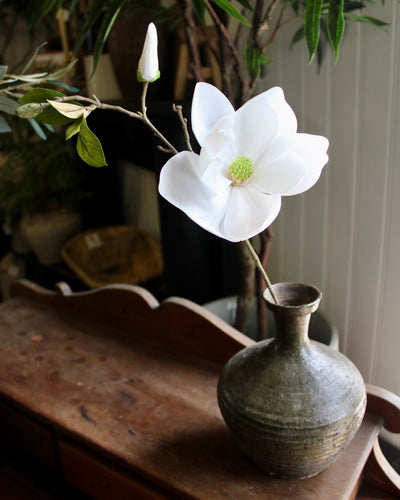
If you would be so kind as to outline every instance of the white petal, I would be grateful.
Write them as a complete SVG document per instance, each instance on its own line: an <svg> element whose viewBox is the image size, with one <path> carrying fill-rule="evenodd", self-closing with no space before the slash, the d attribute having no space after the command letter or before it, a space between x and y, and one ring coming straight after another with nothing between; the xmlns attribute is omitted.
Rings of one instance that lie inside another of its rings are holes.
<svg viewBox="0 0 400 500"><path fill-rule="evenodd" d="M305 159L297 153L290 151L280 156L277 160L270 162L268 152L257 161L254 173L249 180L249 183L258 186L261 191L265 193L282 195L296 188L308 172L308 168Z"/></svg>
<svg viewBox="0 0 400 500"><path fill-rule="evenodd" d="M269 106L279 117L279 127L277 132L277 136L290 136L297 132L297 119L295 113L285 99L283 90L279 87L273 87L266 92L266 98Z"/></svg>
<svg viewBox="0 0 400 500"><path fill-rule="evenodd" d="M203 182L199 174L199 155L185 151L174 156L165 164L160 173L159 190L160 194L167 200L175 206L183 211L200 226L218 236L223 237L219 230L220 222L225 212L230 192L230 188L219 190L217 195L207 184Z"/></svg>
<svg viewBox="0 0 400 500"><path fill-rule="evenodd" d="M150 82L156 78L159 68L157 49L158 42L157 37L157 31L155 26L153 23L149 23L144 44L144 45L140 59L139 58L138 69L142 77L145 81Z"/></svg>
<svg viewBox="0 0 400 500"><path fill-rule="evenodd" d="M250 238L258 234L268 227L275 219L279 213L281 204L281 198L277 195L266 195L262 193L257 189L248 185L245 187L233 187L221 230L224 234L224 238L233 242L242 241Z"/></svg>
<svg viewBox="0 0 400 500"><path fill-rule="evenodd" d="M219 120L224 116L234 114L234 108L224 94L212 85L204 82L200 82L196 84L192 102L191 117L191 126L198 142L202 146L205 139Z"/></svg>
<svg viewBox="0 0 400 500"><path fill-rule="evenodd" d="M206 170L209 162L211 161L234 141L234 137L232 128L233 118L234 114L230 115L226 115L219 120L205 139L200 154L200 164L203 170Z"/></svg>
<svg viewBox="0 0 400 500"><path fill-rule="evenodd" d="M251 99L246 103L235 113L234 122L234 130L239 154L250 157L254 162L262 154L274 138L278 130L280 118L269 104L270 99L268 99L267 95L269 91L267 91Z"/></svg>
<svg viewBox="0 0 400 500"><path fill-rule="evenodd" d="M319 179L322 169L329 159L327 152L329 141L325 137L307 134L296 134L296 146L294 151L298 154L302 156L307 166L307 172L296 187L282 194L287 195L293 195L301 193L311 188Z"/></svg>

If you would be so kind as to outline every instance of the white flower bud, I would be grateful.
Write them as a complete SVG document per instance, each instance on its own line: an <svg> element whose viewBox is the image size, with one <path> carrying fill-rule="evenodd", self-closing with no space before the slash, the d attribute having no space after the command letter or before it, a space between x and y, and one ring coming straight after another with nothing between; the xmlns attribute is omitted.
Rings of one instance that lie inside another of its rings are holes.
<svg viewBox="0 0 400 500"><path fill-rule="evenodd" d="M152 82L156 80L160 77L157 49L157 31L154 23L149 23L143 49L138 66L137 77L139 82Z"/></svg>

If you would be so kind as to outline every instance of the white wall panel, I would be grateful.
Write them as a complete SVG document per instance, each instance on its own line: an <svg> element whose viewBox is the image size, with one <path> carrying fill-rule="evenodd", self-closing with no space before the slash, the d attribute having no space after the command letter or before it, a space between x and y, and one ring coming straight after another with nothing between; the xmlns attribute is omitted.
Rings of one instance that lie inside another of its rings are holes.
<svg viewBox="0 0 400 500"><path fill-rule="evenodd" d="M317 185L304 195L284 199L281 214L273 226L275 235L270 264L270 274L273 280L304 280L321 287L324 297L321 307L338 327L341 334L341 348L358 366L368 382L376 383L400 394L400 329L397 318L400 301L398 286L400 275L400 79L399 56L400 6L394 3L383 6L378 2L369 6L367 14L389 20L392 26L381 29L370 26L352 24L343 43L338 64L332 64L332 55L328 55L318 75L314 64L305 66L306 54L300 46L288 51L291 30L283 35L275 47L273 68L259 90L278 84L284 88L286 97L298 116L300 131L326 135L330 141L330 161Z"/></svg>

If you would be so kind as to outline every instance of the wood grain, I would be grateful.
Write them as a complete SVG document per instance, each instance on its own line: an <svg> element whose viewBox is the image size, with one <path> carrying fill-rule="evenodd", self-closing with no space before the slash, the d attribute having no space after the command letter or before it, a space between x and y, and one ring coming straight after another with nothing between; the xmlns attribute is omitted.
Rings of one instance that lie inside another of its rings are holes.
<svg viewBox="0 0 400 500"><path fill-rule="evenodd" d="M165 497L208 499L273 499L324 500L353 499L357 493L363 468L383 423L383 417L369 412L356 436L334 464L316 477L300 481L285 481L265 475L240 453L220 414L216 397L216 388L220 371L226 355L225 348L235 351L245 344L232 328L218 322L204 309L182 299L171 299L160 305L149 293L139 287L108 287L99 291L72 295L66 286L60 286L58 293L50 293L31 284L19 283L13 287L14 298L0 305L0 397L3 403L48 429L64 451L64 468L70 480L79 482L76 469L71 468L74 455L88 465L88 480L109 463L108 485L115 481L124 493L131 488L133 496L136 482L147 491L166 492ZM124 478L123 484L118 480L119 475ZM218 355L210 354L216 348Z"/></svg>

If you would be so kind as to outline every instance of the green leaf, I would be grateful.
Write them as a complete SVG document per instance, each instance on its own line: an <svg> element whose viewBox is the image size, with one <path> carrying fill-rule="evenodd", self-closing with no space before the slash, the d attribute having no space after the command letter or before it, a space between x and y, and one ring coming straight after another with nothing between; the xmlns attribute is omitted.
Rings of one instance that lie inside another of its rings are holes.
<svg viewBox="0 0 400 500"><path fill-rule="evenodd" d="M57 9L63 2L63 0L37 0L31 3L32 8L29 23L29 27L32 28L36 24L42 20L53 8Z"/></svg>
<svg viewBox="0 0 400 500"><path fill-rule="evenodd" d="M239 3L246 8L249 9L253 11L254 10L253 8L247 0L237 0L238 2Z"/></svg>
<svg viewBox="0 0 400 500"><path fill-rule="evenodd" d="M81 125L82 121L82 119L79 119L75 121L66 129L65 137L66 135L66 140L68 140L76 134L80 132Z"/></svg>
<svg viewBox="0 0 400 500"><path fill-rule="evenodd" d="M68 64L63 68L55 72L47 74L46 80L57 80L61 78L72 69L72 67L76 64L78 60L74 59Z"/></svg>
<svg viewBox="0 0 400 500"><path fill-rule="evenodd" d="M36 119L32 118L27 118L28 121L34 130L43 140L47 140L47 137L40 125L37 123Z"/></svg>
<svg viewBox="0 0 400 500"><path fill-rule="evenodd" d="M18 106L19 108L19 103L16 101L6 96L0 95L0 111L2 111L8 114L15 115L15 111Z"/></svg>
<svg viewBox="0 0 400 500"><path fill-rule="evenodd" d="M306 0L306 5L304 17L304 30L306 41L309 53L309 63L313 62L312 61L318 46L320 34L320 24L321 14L322 0Z"/></svg>
<svg viewBox="0 0 400 500"><path fill-rule="evenodd" d="M304 38L304 26L301 26L295 33L292 39L290 44L290 48L291 48L303 38Z"/></svg>
<svg viewBox="0 0 400 500"><path fill-rule="evenodd" d="M47 44L47 42L44 42L38 46L35 50L33 54L21 72L22 75L31 67L35 60L37 55L41 48Z"/></svg>
<svg viewBox="0 0 400 500"><path fill-rule="evenodd" d="M76 54L79 49L87 39L92 29L98 18L103 12L108 3L108 0L97 0L93 6L92 5L90 9L85 20L82 25L74 44L73 53Z"/></svg>
<svg viewBox="0 0 400 500"><path fill-rule="evenodd" d="M0 133L7 133L11 132L11 129L6 120L0 115Z"/></svg>
<svg viewBox="0 0 400 500"><path fill-rule="evenodd" d="M62 81L56 80L48 80L48 83L57 87L61 87L66 90L70 93L75 93L79 92L80 89L74 86L68 84Z"/></svg>
<svg viewBox="0 0 400 500"><path fill-rule="evenodd" d="M251 78L256 79L260 74L262 65L264 65L267 61L267 59L260 48L251 46L250 44L247 44L245 51L245 59L247 71Z"/></svg>
<svg viewBox="0 0 400 500"><path fill-rule="evenodd" d="M103 49L111 29L115 21L118 16L123 4L125 0L113 0L110 4L103 19L99 30L96 36L96 40L93 52L93 67L91 75L92 77L95 72L97 67L98 62L103 51Z"/></svg>
<svg viewBox="0 0 400 500"><path fill-rule="evenodd" d="M344 0L330 0L329 4L328 19L328 35L330 43L334 52L334 59L337 63L339 47L343 36L345 23L344 21L343 8L343 4Z"/></svg>
<svg viewBox="0 0 400 500"><path fill-rule="evenodd" d="M53 133L54 133L55 130L53 126L45 123L42 123L43 126L49 131Z"/></svg>
<svg viewBox="0 0 400 500"><path fill-rule="evenodd" d="M37 88L26 93L19 101L23 105L32 102L47 103L47 99L53 100L57 97L65 97L62 93L51 89ZM47 108L35 118L37 121L46 123L52 125L62 125L71 123L71 119L64 116L59 113L51 106Z"/></svg>
<svg viewBox="0 0 400 500"><path fill-rule="evenodd" d="M344 1L343 7L343 11L345 12L349 12L353 10L356 10L363 9L365 6L363 2L355 1Z"/></svg>
<svg viewBox="0 0 400 500"><path fill-rule="evenodd" d="M82 160L88 164L95 167L101 167L107 165L104 154L101 144L99 140L93 132L88 128L85 118L82 118L80 129L77 142L77 151Z"/></svg>
<svg viewBox="0 0 400 500"><path fill-rule="evenodd" d="M18 79L16 78L10 78L10 77L5 80L3 80L0 84L0 91L5 88L9 87L9 86L13 87L18 85Z"/></svg>
<svg viewBox="0 0 400 500"><path fill-rule="evenodd" d="M368 16L363 16L354 14L350 14L346 13L345 17L353 21L361 22L364 23L376 26L381 27L389 25L389 23L388 23L376 18Z"/></svg>
<svg viewBox="0 0 400 500"><path fill-rule="evenodd" d="M205 23L205 1L203 0L192 0L193 6L196 13L199 18L204 25Z"/></svg>
<svg viewBox="0 0 400 500"><path fill-rule="evenodd" d="M290 0L290 4L293 10L297 17L299 15L300 1L298 0Z"/></svg>
<svg viewBox="0 0 400 500"><path fill-rule="evenodd" d="M7 73L8 67L9 66L1 65L0 66L0 80L3 80Z"/></svg>
<svg viewBox="0 0 400 500"><path fill-rule="evenodd" d="M72 0L69 7L68 14L68 20L70 20L71 16L72 16L75 9L79 1L80 0Z"/></svg>
<svg viewBox="0 0 400 500"><path fill-rule="evenodd" d="M48 75L48 73L36 73L38 74L22 75L11 75L9 76L14 77L21 82L31 83L36 84L42 82Z"/></svg>
<svg viewBox="0 0 400 500"><path fill-rule="evenodd" d="M251 25L243 15L227 0L212 0L212 1L232 17L237 20L248 26L252 26Z"/></svg>
<svg viewBox="0 0 400 500"><path fill-rule="evenodd" d="M41 88L35 88L22 96L19 100L20 104L23 105L28 103L33 102L43 103L47 101L47 99L54 99L57 97L65 97L62 93L51 89Z"/></svg>

